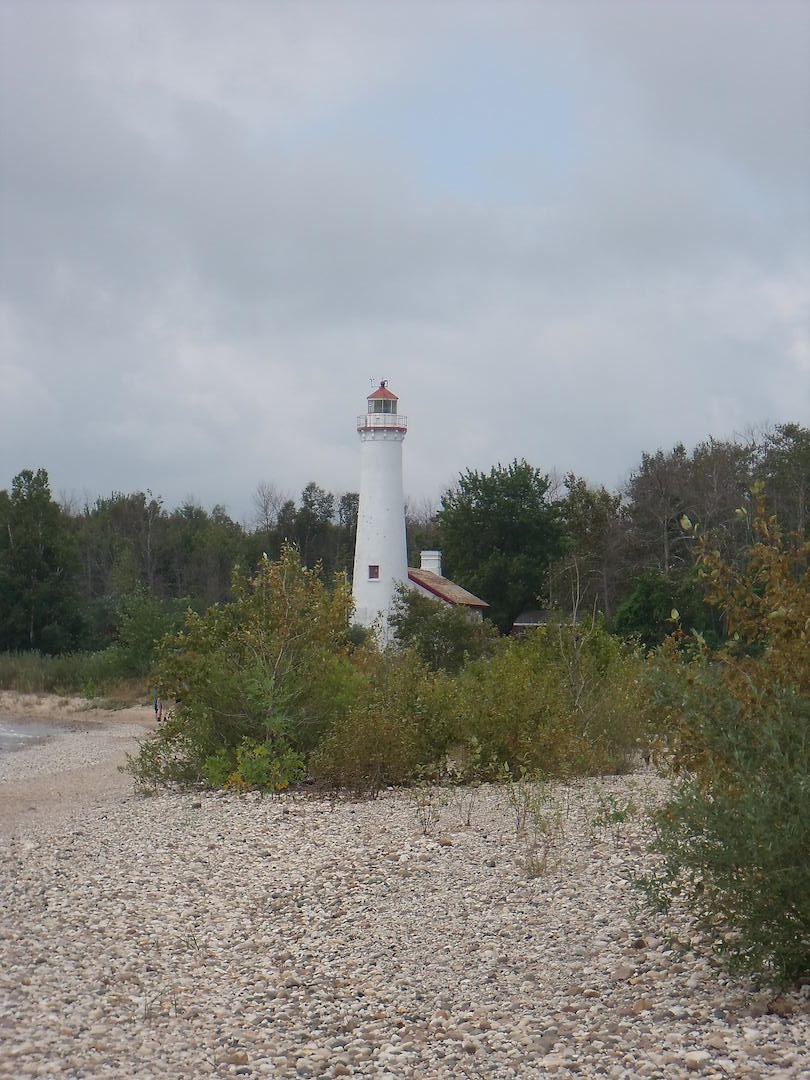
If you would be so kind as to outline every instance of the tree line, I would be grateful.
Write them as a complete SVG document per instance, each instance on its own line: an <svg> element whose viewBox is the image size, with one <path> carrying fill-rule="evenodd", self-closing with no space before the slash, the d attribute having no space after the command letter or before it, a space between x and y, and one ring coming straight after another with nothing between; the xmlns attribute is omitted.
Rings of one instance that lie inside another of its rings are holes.
<svg viewBox="0 0 810 1080"><path fill-rule="evenodd" d="M526 607L575 614L600 612L610 627L655 645L666 634L673 607L703 633L722 634L718 613L705 608L695 579L695 538L682 522L697 523L726 560L740 559L752 539L754 491L759 491L784 530L806 537L810 528L810 428L787 422L737 442L709 439L688 452L684 445L643 455L622 491L611 492L571 473L557 481L525 460L495 466L488 472L465 471L436 507L406 508L409 558L415 566L422 548L441 548L445 574L489 602L491 620L505 633ZM208 511L192 501L169 511L153 492L113 493L81 506L53 499L46 469L24 469L0 495L0 651L37 650L48 654L106 648L145 610L155 626L190 607L200 611L231 599L234 566L250 573L264 556L275 561L287 542L297 547L304 567L322 566L327 581L339 571L351 576L358 509L358 493L332 494L311 481L295 501L268 482L259 485L254 496L254 517L249 524L236 523L221 504Z"/></svg>

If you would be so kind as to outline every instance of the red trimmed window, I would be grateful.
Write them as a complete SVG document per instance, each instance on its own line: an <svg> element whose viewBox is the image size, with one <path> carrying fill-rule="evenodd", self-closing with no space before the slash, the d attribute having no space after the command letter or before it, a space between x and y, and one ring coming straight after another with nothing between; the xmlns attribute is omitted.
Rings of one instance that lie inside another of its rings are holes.
<svg viewBox="0 0 810 1080"><path fill-rule="evenodd" d="M379 580L379 569L380 569L378 564L371 564L368 568L368 574L369 580Z"/></svg>

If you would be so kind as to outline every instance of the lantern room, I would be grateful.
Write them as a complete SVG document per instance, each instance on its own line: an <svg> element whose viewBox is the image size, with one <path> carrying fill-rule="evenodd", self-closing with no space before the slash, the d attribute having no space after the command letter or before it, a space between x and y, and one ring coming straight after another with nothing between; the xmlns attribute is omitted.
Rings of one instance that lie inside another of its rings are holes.
<svg viewBox="0 0 810 1080"><path fill-rule="evenodd" d="M407 418L398 413L398 397L387 388L386 380L382 380L378 388L367 397L368 406L366 415L358 417L357 424L358 431L366 431L370 429L388 429L404 433L407 429Z"/></svg>

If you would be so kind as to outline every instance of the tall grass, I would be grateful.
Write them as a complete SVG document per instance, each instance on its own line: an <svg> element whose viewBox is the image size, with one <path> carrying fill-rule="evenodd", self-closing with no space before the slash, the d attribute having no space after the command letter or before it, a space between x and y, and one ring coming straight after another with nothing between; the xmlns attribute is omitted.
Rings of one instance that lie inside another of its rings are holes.
<svg viewBox="0 0 810 1080"><path fill-rule="evenodd" d="M121 674L115 649L108 649L91 653L76 653L53 656L41 654L35 651L0 653L0 689L33 694L53 693L62 695L83 696L89 699L103 698L113 703L130 703L145 699L150 691L145 679L127 678Z"/></svg>

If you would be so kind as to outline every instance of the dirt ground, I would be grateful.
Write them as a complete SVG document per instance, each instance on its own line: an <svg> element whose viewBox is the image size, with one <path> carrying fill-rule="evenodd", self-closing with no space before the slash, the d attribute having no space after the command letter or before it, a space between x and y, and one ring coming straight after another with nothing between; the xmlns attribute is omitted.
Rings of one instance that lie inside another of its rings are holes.
<svg viewBox="0 0 810 1080"><path fill-rule="evenodd" d="M31 825L39 827L60 821L76 810L101 815L108 805L135 797L132 779L119 771L128 753L135 751L139 741L156 727L153 709L147 706L136 706L118 710L88 709L84 699L45 695L27 695L4 691L0 695L0 719L23 732L27 726L38 732L41 725L47 725L48 733L25 741L18 749L0 752L0 836L8 836Z"/></svg>

